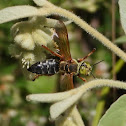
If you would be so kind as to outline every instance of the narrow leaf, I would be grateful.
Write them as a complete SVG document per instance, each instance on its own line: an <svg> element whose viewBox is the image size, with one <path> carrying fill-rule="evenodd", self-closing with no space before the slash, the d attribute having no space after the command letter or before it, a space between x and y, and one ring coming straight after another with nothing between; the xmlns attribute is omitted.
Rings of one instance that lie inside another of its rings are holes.
<svg viewBox="0 0 126 126"><path fill-rule="evenodd" d="M73 90L69 91L60 93L56 93L44 94L32 94L27 96L26 99L29 101L34 101L46 103L51 103L63 100L66 98L67 98L74 94L74 91Z"/></svg>
<svg viewBox="0 0 126 126"><path fill-rule="evenodd" d="M54 120L61 114L66 111L66 110L77 102L80 97L81 97L82 93L78 92L80 93L77 93L74 95L60 102L58 102L54 104L50 107L50 111L51 119Z"/></svg>

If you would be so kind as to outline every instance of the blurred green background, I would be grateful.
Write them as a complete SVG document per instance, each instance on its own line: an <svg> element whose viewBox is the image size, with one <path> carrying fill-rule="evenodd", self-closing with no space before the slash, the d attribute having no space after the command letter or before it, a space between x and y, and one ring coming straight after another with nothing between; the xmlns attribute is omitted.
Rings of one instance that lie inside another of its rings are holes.
<svg viewBox="0 0 126 126"><path fill-rule="evenodd" d="M8 23L0 24L0 126L50 126L54 125L54 122L49 121L49 104L31 103L26 101L26 95L33 93L43 93L56 92L58 75L56 75L47 77L43 76L33 82L26 79L18 60L10 56L8 48L13 41L13 39L10 33L10 27L17 21L13 21ZM93 69L93 73L96 78L112 78L112 55L110 51L99 42L73 23L67 26L71 52L73 58L80 58L86 56L93 48L97 49L95 53L87 59L91 64L93 64L101 60L105 60L99 64ZM67 9L73 12L87 22L93 27L103 34L111 40L112 36L112 21L111 17L112 13L111 14L112 5L110 0L53 0L49 0L54 4ZM102 88L88 93L81 99L78 105L79 110L82 116L82 118L85 122L86 126L96 126L99 119L112 102L118 98L122 94L126 92L122 90L115 90L107 88ZM21 1L13 0L0 0L0 9L2 9L10 6L23 5L36 5L30 0L19 0ZM115 69L116 67L117 80L125 81L126 79L125 74L126 76L126 72L125 70L126 66L122 60L117 57L116 62ZM118 5L116 2L116 29L115 33L117 38L124 35L124 33L121 27L119 13L118 9ZM126 37L121 40L117 41L118 46L124 51L126 48ZM76 87L82 84L82 81L75 77L74 79L74 83ZM89 80L95 79L91 76L85 79Z"/></svg>

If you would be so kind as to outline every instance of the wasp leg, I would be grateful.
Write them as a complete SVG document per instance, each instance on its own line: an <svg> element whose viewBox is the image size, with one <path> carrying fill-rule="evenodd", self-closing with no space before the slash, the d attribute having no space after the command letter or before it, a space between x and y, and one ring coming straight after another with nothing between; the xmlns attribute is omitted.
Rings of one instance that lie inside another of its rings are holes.
<svg viewBox="0 0 126 126"><path fill-rule="evenodd" d="M94 48L88 55L83 58L76 60L79 62L83 61L84 60L96 51L96 48Z"/></svg>
<svg viewBox="0 0 126 126"><path fill-rule="evenodd" d="M33 77L35 78L31 80L34 81L40 76L41 76L43 75L38 75L38 74Z"/></svg>
<svg viewBox="0 0 126 126"><path fill-rule="evenodd" d="M76 76L78 77L85 82L86 82L86 79L83 78L78 75Z"/></svg>
<svg viewBox="0 0 126 126"><path fill-rule="evenodd" d="M43 45L41 46L44 48L54 55L62 59L65 58L63 56L59 54L54 52L47 47Z"/></svg>

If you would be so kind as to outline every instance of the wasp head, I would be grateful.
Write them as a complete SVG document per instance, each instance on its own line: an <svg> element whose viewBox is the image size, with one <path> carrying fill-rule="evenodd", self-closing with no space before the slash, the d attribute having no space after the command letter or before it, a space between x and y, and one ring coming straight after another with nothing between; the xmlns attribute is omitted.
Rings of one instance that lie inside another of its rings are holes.
<svg viewBox="0 0 126 126"><path fill-rule="evenodd" d="M79 73L84 75L89 76L90 75L92 70L92 66L88 63L83 61L80 66L79 71Z"/></svg>

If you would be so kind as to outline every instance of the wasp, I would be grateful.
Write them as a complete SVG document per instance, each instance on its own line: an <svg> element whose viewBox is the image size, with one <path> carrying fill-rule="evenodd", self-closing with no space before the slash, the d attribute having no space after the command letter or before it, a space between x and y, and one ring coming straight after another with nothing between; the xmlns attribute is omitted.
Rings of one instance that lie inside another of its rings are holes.
<svg viewBox="0 0 126 126"><path fill-rule="evenodd" d="M62 73L61 76L61 85L66 85L65 90L68 90L74 88L73 81L73 76L77 76L84 81L86 81L87 80L83 78L79 75L83 75L88 76L91 74L92 68L92 67L88 62L84 61L84 60L92 54L93 54L96 49L94 48L88 55L83 58L77 59L72 59L70 51L70 49L68 37L67 31L66 27L62 21L58 21L58 22L54 30L55 30L55 34L53 35L53 39L56 43L58 45L59 53L54 52L47 47L43 45L41 46L50 52L55 58L46 59L46 60L39 62L36 63L30 66L31 67L27 70L33 73L35 73L38 75L34 78L36 78L39 76L44 75L49 76L53 75L57 73Z"/></svg>

